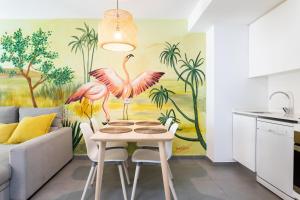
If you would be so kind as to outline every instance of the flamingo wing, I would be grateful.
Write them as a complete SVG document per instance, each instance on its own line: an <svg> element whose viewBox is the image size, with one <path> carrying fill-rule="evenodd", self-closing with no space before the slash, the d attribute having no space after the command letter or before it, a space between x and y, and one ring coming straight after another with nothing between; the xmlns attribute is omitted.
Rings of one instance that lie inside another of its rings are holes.
<svg viewBox="0 0 300 200"><path fill-rule="evenodd" d="M156 84L165 73L163 72L154 72L148 71L146 72L145 72L136 77L135 80L133 80L131 84L133 89L133 95L136 96L145 91L149 88Z"/></svg>
<svg viewBox="0 0 300 200"><path fill-rule="evenodd" d="M81 100L89 90L90 90L94 87L96 87L94 86L101 83L90 82L88 83L87 83L78 88L77 91L68 98L65 104L70 104L72 102L79 101L77 100L81 101Z"/></svg>
<svg viewBox="0 0 300 200"><path fill-rule="evenodd" d="M90 72L89 74L95 78L100 82L106 85L108 89L112 94L118 98L119 98L122 96L124 85L124 81L114 70L107 68L100 68Z"/></svg>

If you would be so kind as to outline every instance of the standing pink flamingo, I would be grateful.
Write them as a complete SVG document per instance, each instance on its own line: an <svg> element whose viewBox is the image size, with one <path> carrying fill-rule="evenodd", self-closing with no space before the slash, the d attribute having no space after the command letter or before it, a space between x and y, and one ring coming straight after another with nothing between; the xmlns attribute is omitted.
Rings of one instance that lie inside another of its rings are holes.
<svg viewBox="0 0 300 200"><path fill-rule="evenodd" d="M66 104L77 101L81 101L83 98L87 98L92 104L92 108L93 106L94 101L100 100L100 99L104 98L102 105L103 110L105 114L106 123L108 123L110 120L110 115L108 109L108 100L110 93L105 85L99 82L100 81L96 81L94 82L90 82L83 85L73 94L67 99Z"/></svg>
<svg viewBox="0 0 300 200"><path fill-rule="evenodd" d="M107 68L100 68L90 72L89 74L94 77L99 81L107 86L108 89L115 97L124 99L123 115L123 119L128 119L128 104L130 103L130 99L140 94L148 89L158 82L160 78L164 75L164 72L157 72L147 71L142 73L138 76L131 82L129 74L126 68L126 64L130 58L135 56L132 54L128 54L124 59L122 67L125 73L125 79L122 79L114 70Z"/></svg>

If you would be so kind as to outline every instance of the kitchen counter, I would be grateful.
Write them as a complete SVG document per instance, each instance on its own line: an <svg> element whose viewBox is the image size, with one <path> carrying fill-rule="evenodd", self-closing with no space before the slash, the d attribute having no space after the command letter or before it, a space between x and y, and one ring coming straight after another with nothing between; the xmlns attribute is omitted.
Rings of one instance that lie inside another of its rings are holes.
<svg viewBox="0 0 300 200"><path fill-rule="evenodd" d="M265 111L256 111L246 110L248 111L242 110L233 110L233 113L238 114L252 116L260 118L262 118L276 120L284 121L294 123L300 123L300 114L294 114L290 115L283 113L278 113Z"/></svg>

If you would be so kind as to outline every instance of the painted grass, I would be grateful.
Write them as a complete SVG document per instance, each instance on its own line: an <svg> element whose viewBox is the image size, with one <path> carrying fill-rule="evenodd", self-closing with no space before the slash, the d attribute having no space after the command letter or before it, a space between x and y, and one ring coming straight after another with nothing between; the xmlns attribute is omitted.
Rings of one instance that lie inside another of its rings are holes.
<svg viewBox="0 0 300 200"><path fill-rule="evenodd" d="M10 78L0 77L0 106L16 105L17 106L32 106L26 81L21 77ZM173 108L171 104L164 105L164 110L158 110L148 97L149 93L149 89L148 91L132 100L131 104L129 106L129 118L138 120L157 119L162 111L163 114L168 109ZM65 102L66 99L80 84L73 84L65 87L61 90L59 90L50 86L39 87L36 91L36 99L39 107L49 107L61 105ZM193 116L192 107L192 99L186 94L185 94L183 85L175 80L162 80L157 86L163 85L167 88L176 92L176 97L173 97L176 101L187 114L192 117ZM204 155L205 153L199 142L190 142L175 138L173 145L173 149L174 155ZM109 106L112 119L121 119L122 115L123 101L112 96L111 95ZM181 121L180 128L182 129L177 133L184 136L192 137L196 136L195 130L192 124L186 121L178 114L178 116ZM206 130L205 129L205 88L201 88L201 99L199 99L201 105L200 108L200 122L202 132L205 134ZM81 154L86 153L85 145L82 140L74 153ZM76 120L86 121L86 119L81 119L73 115L72 111L68 111L71 119ZM99 121L104 121L102 111L95 115ZM132 152L134 145L129 146ZM96 103L102 103L101 101Z"/></svg>

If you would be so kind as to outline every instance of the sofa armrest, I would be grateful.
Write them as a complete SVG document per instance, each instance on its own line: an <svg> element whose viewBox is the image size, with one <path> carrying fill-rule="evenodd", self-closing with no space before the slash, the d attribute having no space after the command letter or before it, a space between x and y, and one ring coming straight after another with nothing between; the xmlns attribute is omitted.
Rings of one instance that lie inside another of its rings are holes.
<svg viewBox="0 0 300 200"><path fill-rule="evenodd" d="M12 177L10 183L10 199L17 200L24 200L30 197L35 192L72 159L73 155L72 148L72 132L71 128L61 128L47 134L23 143L18 145L10 150L9 158L12 169Z"/></svg>

